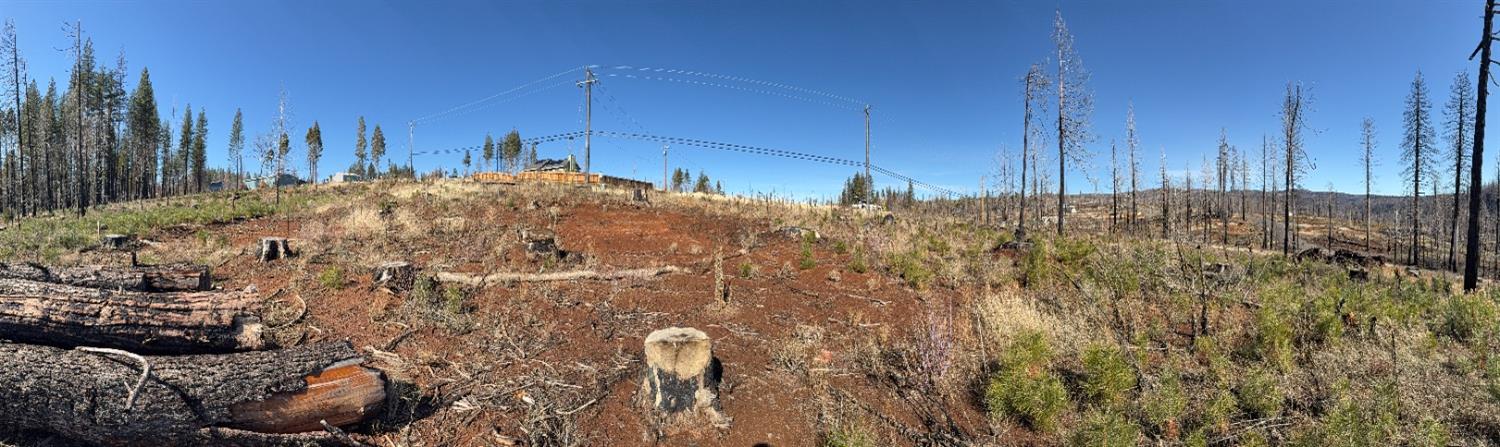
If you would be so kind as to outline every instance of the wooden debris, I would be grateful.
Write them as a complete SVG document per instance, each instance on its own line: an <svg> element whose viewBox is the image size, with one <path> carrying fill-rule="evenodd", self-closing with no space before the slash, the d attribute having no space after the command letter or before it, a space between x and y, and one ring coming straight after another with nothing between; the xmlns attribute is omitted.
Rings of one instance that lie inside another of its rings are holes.
<svg viewBox="0 0 1500 447"><path fill-rule="evenodd" d="M0 279L0 338L17 341L63 347L90 346L116 348L148 353L191 353L224 352L260 349L265 346L259 314L260 300L252 295L240 292L176 292L154 293L98 289L14 279Z"/></svg>
<svg viewBox="0 0 1500 447"><path fill-rule="evenodd" d="M80 441L103 445L153 446L164 445L332 445L342 442L321 427L292 435L288 430L302 430L309 419L343 425L359 422L379 410L385 399L383 375L358 365L359 357L347 343L332 343L261 352L142 358L150 365L149 379L141 383L142 364L133 359L89 352L0 342L0 384L0 419L14 429L46 431ZM135 403L128 397L135 392Z"/></svg>
<svg viewBox="0 0 1500 447"><path fill-rule="evenodd" d="M211 279L208 266L189 264L170 264L150 266L117 267L105 266L47 267L35 264L0 264L0 279L15 279L103 289L158 292L173 291L204 291L211 289Z"/></svg>
<svg viewBox="0 0 1500 447"><path fill-rule="evenodd" d="M588 280L597 280L608 281L626 279L648 279L667 274L684 272L684 269L673 266L666 266L657 268L619 270L603 272L591 270L580 270L529 274L523 273L497 273L479 276L461 273L439 272L433 278L439 282L458 283L470 286L480 286L518 282L538 282Z"/></svg>

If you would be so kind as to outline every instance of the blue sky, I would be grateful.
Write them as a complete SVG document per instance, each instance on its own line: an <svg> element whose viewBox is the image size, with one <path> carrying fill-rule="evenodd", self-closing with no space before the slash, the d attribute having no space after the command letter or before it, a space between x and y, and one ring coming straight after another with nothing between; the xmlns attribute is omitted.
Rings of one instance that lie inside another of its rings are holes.
<svg viewBox="0 0 1500 447"><path fill-rule="evenodd" d="M229 120L240 107L251 135L268 130L280 88L287 88L298 131L318 120L327 149L320 171L326 175L351 163L357 116L383 127L390 142L389 157L405 162L408 122L573 68L598 64L601 81L594 103L594 128L718 141L861 160L864 118L856 107L806 91L822 92L872 104L874 163L958 191L975 191L981 175L993 172L998 148L1020 148L1020 75L1052 52L1049 35L1053 9L1061 8L1092 78L1095 175L1107 189L1108 141L1123 138L1126 105L1133 100L1143 149L1142 174L1154 181L1161 147L1173 171L1199 167L1202 155L1214 152L1221 127L1235 145L1258 154L1262 134L1277 131L1280 95L1289 80L1312 88L1307 150L1317 165L1303 186L1363 191L1357 159L1360 120L1372 117L1380 134L1377 192L1400 193L1400 110L1414 73L1425 72L1437 116L1456 72L1477 69L1466 58L1479 37L1480 1L1091 1L887 2L758 1L754 2L385 2L381 1L245 2L194 1L0 2L0 17L15 19L32 77L66 79L69 63L62 23L80 19L104 61L124 50L132 89L140 67L149 67L163 115L190 104L208 110L211 163L224 166ZM498 136L513 128L530 137L581 130L582 94L570 73L499 98L479 108L421 123L415 131L416 151L478 145L487 131ZM856 168L674 146L671 166L706 172L732 191L768 191L804 197L832 195ZM661 147L656 143L595 137L594 170L655 181L661 177ZM665 80L624 77L620 65L693 71L789 85L802 92L678 73ZM462 154L418 156L417 169L458 168ZM567 143L543 144L542 157L567 155ZM1088 191L1094 187L1075 173L1069 190ZM741 88L682 83L687 79Z"/></svg>

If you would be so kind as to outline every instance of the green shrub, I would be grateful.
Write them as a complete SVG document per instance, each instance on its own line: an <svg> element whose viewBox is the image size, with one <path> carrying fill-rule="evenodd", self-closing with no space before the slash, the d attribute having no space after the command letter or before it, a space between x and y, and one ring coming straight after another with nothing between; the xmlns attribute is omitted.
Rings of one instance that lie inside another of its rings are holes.
<svg viewBox="0 0 1500 447"><path fill-rule="evenodd" d="M1237 407L1237 403L1232 393L1227 390L1219 390L1215 396L1206 404L1201 413L1201 422L1202 428L1221 434L1227 433Z"/></svg>
<svg viewBox="0 0 1500 447"><path fill-rule="evenodd" d="M1082 426L1075 434L1071 445L1089 447L1129 447L1137 445L1137 441L1140 436L1139 428L1127 418L1113 411L1093 409L1084 414Z"/></svg>
<svg viewBox="0 0 1500 447"><path fill-rule="evenodd" d="M799 261L799 268L806 270L815 267L816 263L813 257L812 249L812 245L805 237L801 245L801 246Z"/></svg>
<svg viewBox="0 0 1500 447"><path fill-rule="evenodd" d="M336 266L328 266L321 271L318 277L318 281L321 286L327 289L341 289L346 282L344 271L340 268Z"/></svg>
<svg viewBox="0 0 1500 447"><path fill-rule="evenodd" d="M1282 369L1289 368L1292 364L1292 356L1293 352L1292 339L1293 334L1292 329L1285 319L1272 303L1266 303L1256 313L1255 351L1261 359Z"/></svg>
<svg viewBox="0 0 1500 447"><path fill-rule="evenodd" d="M1142 398L1142 409L1147 421L1152 424L1169 439L1175 438L1180 429L1180 422L1187 406L1187 400L1179 376L1175 371L1169 370L1161 378L1159 383L1145 392Z"/></svg>
<svg viewBox="0 0 1500 447"><path fill-rule="evenodd" d="M740 263L738 268L740 277L748 279L753 277L755 273L755 265L747 261Z"/></svg>
<svg viewBox="0 0 1500 447"><path fill-rule="evenodd" d="M1485 294L1473 293L1456 295L1449 298L1443 317L1442 333L1460 341L1470 341L1481 335L1491 332L1497 317L1496 304Z"/></svg>
<svg viewBox="0 0 1500 447"><path fill-rule="evenodd" d="M1242 408L1247 411L1260 417L1273 417L1279 415L1283 400L1283 395L1278 382L1278 378L1270 371L1258 368L1250 373L1238 388L1236 393Z"/></svg>
<svg viewBox="0 0 1500 447"><path fill-rule="evenodd" d="M877 445L873 435L860 426L852 424L842 424L825 434L821 447L873 447Z"/></svg>
<svg viewBox="0 0 1500 447"><path fill-rule="evenodd" d="M833 249L835 253L840 254L845 254L848 250L847 244L843 241L836 241L833 245Z"/></svg>
<svg viewBox="0 0 1500 447"><path fill-rule="evenodd" d="M1416 438L1412 440L1411 445L1418 447L1445 447L1449 445L1451 436L1450 431L1446 425L1439 420L1428 418L1424 418L1419 424Z"/></svg>
<svg viewBox="0 0 1500 447"><path fill-rule="evenodd" d="M1084 375L1083 389L1088 398L1098 404L1113 408L1124 400L1126 394L1136 386L1136 374L1127 362L1125 357L1115 348L1097 344L1086 349L1083 357Z"/></svg>
<svg viewBox="0 0 1500 447"><path fill-rule="evenodd" d="M1036 331L1027 331L1001 353L1002 368L989 382L985 391L985 401L992 416L1007 416L1016 417L1038 431L1050 431L1054 429L1056 417L1070 405L1067 392L1060 378L1050 370L1051 350L1043 336Z"/></svg>
<svg viewBox="0 0 1500 447"><path fill-rule="evenodd" d="M856 248L853 252L850 263L849 268L852 272L863 274L869 270L865 255L862 250Z"/></svg>
<svg viewBox="0 0 1500 447"><path fill-rule="evenodd" d="M1373 402L1364 402L1349 396L1348 382L1342 382L1337 387L1337 401L1331 410L1322 417L1315 426L1301 435L1298 444L1337 447L1351 447L1381 445L1394 445L1399 428L1395 409L1394 386L1381 386Z"/></svg>
<svg viewBox="0 0 1500 447"><path fill-rule="evenodd" d="M909 287L920 290L925 289L935 275L925 264L922 255L916 251L909 251L895 256L891 264Z"/></svg>
<svg viewBox="0 0 1500 447"><path fill-rule="evenodd" d="M1485 373L1484 372L1487 388L1490 395L1495 400L1500 401L1500 361L1491 360L1488 363Z"/></svg>
<svg viewBox="0 0 1500 447"><path fill-rule="evenodd" d="M450 285L443 288L443 293L444 311L451 315L456 315L466 313L465 305L466 293L458 286Z"/></svg>

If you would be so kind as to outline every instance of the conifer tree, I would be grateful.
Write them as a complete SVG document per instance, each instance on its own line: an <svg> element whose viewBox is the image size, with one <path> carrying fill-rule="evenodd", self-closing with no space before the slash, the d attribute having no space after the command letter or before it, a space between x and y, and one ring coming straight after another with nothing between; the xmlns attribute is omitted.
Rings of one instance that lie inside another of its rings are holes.
<svg viewBox="0 0 1500 447"><path fill-rule="evenodd" d="M192 148L192 167L194 187L196 192L202 192L206 185L205 181L206 167L206 148L207 126L206 111L200 108L198 113Z"/></svg>
<svg viewBox="0 0 1500 447"><path fill-rule="evenodd" d="M497 163L494 141L491 135L487 132L482 149L482 156L485 166L489 166L493 163ZM495 171L499 172L498 164L495 164Z"/></svg>
<svg viewBox="0 0 1500 447"><path fill-rule="evenodd" d="M1412 202L1410 211L1411 233L1409 261L1412 265L1419 265L1421 258L1420 237L1421 225L1420 195L1423 185L1428 179L1434 157L1433 152L1436 137L1434 127L1430 117L1431 101L1422 75L1419 70L1411 84L1403 113L1404 132L1402 160L1405 166L1403 174L1407 180L1411 182Z"/></svg>
<svg viewBox="0 0 1500 447"><path fill-rule="evenodd" d="M370 144L371 162L372 167L377 167L371 169L371 175L379 175L378 166L384 158L386 151L386 139L380 126L377 124L374 128L372 135Z"/></svg>
<svg viewBox="0 0 1500 447"><path fill-rule="evenodd" d="M365 172L366 160L366 126L364 116L358 117L357 132L357 137L354 155L356 159L356 169L355 173L364 176L369 176L369 173Z"/></svg>
<svg viewBox="0 0 1500 447"><path fill-rule="evenodd" d="M323 145L319 123L315 120L306 133L305 140L309 170L309 177L315 188L319 179L318 170L318 166L323 148Z"/></svg>
<svg viewBox="0 0 1500 447"><path fill-rule="evenodd" d="M505 135L500 146L500 156L504 159L507 169L512 172L516 171L518 162L522 149L522 143L521 138L517 130L513 129Z"/></svg>

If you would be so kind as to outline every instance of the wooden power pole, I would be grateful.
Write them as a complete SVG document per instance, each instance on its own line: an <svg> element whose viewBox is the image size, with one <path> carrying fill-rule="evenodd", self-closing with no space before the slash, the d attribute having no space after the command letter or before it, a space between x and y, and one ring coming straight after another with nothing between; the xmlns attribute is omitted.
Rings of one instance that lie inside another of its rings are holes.
<svg viewBox="0 0 1500 447"><path fill-rule="evenodd" d="M1492 31L1492 20L1495 14L1495 0L1486 0L1484 17L1483 34L1478 45L1470 56L1471 60L1477 52L1480 56L1474 134L1473 149L1471 163L1471 173L1469 207L1463 288L1465 292L1473 291L1477 286L1480 250L1479 231L1479 214L1482 186L1483 147L1484 143L1486 103L1489 83L1489 69L1492 62L1491 55L1491 44L1496 38Z"/></svg>
<svg viewBox="0 0 1500 447"><path fill-rule="evenodd" d="M867 189L866 201L873 201L874 192L873 177L871 177L870 162L870 117L871 109L868 104L863 108L865 124L865 160L864 165Z"/></svg>
<svg viewBox="0 0 1500 447"><path fill-rule="evenodd" d="M666 192L669 188L668 161L668 153L669 145L662 145L663 165L663 176L662 191Z"/></svg>
<svg viewBox="0 0 1500 447"><path fill-rule="evenodd" d="M585 80L579 82L577 85L585 89L585 127L584 138L585 160L584 169L585 177L584 179L586 184L590 182L591 176L591 95L592 85L599 81L595 77L590 67L586 72Z"/></svg>

